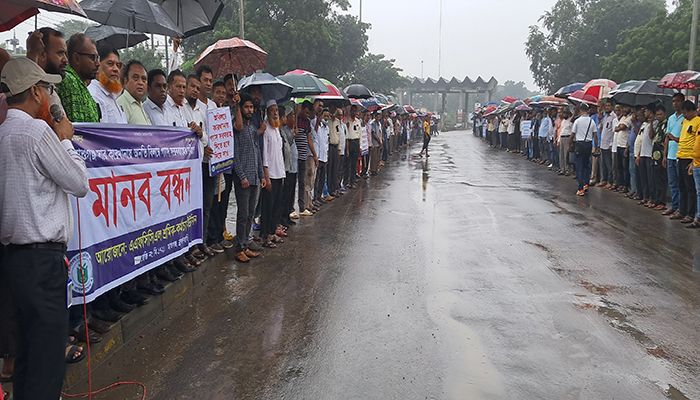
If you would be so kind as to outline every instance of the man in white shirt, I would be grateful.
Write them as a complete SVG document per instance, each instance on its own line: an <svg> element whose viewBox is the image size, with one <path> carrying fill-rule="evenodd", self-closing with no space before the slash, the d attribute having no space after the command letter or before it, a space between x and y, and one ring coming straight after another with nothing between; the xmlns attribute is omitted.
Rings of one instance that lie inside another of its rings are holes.
<svg viewBox="0 0 700 400"><path fill-rule="evenodd" d="M616 190L625 193L628 191L629 179L629 155L627 147L629 132L632 126L632 120L631 109L628 107L622 107L618 116L618 125L614 128L615 134L615 140L613 145L616 146L616 154L617 156L615 166L616 172L617 170Z"/></svg>
<svg viewBox="0 0 700 400"><path fill-rule="evenodd" d="M144 103L144 110L148 116L153 126L173 126L167 120L164 106L167 99L168 84L167 83L167 77L164 71L160 69L153 69L148 72L148 97Z"/></svg>
<svg viewBox="0 0 700 400"><path fill-rule="evenodd" d="M647 206L652 206L655 193L654 186L652 164L653 140L655 133L653 128L654 112L651 107L644 107L644 116L645 120L641 127L635 143L635 153L636 158L635 162L638 168L640 175L641 186L640 195L642 199L639 204Z"/></svg>
<svg viewBox="0 0 700 400"><path fill-rule="evenodd" d="M12 289L10 294L15 310L19 341L13 379L14 399L58 399L61 394L66 363L65 357L69 318L66 301L66 292L68 277L65 259L66 245L72 236L73 220L69 195L84 197L89 189L85 163L72 146L73 127L67 117L55 122L49 113L51 93L62 79L60 75L47 74L35 63L24 56L7 61L0 76L0 85L7 96L7 117L0 127L0 208L0 250L2 257L0 264L0 278Z"/></svg>
<svg viewBox="0 0 700 400"><path fill-rule="evenodd" d="M615 128L614 121L618 118L613 109L613 105L611 101L607 101L603 107L604 112L601 124L601 177L601 181L598 186L607 188L611 188L613 183L612 152L614 138L615 134L614 129Z"/></svg>
<svg viewBox="0 0 700 400"><path fill-rule="evenodd" d="M312 121L312 125L314 128L312 132L314 141L314 148L316 149L318 158L318 164L315 182L314 195L314 201L321 204L322 200L323 188L327 181L327 176L326 165L328 161L330 124L330 112L328 108L324 108L321 114Z"/></svg>
<svg viewBox="0 0 700 400"><path fill-rule="evenodd" d="M216 102L211 99L213 92L213 86L214 82L213 77L213 71L209 66L205 65L200 65L196 71L196 75L199 80L201 85L200 90L199 96L199 100L206 105L206 109L212 109L217 108Z"/></svg>
<svg viewBox="0 0 700 400"><path fill-rule="evenodd" d="M185 75L179 70L173 70L168 76L168 95L164 104L165 121L166 120L168 126L187 127L190 125L185 110L185 97L187 82Z"/></svg>
<svg viewBox="0 0 700 400"><path fill-rule="evenodd" d="M354 188L357 182L357 161L360 155L360 138L362 131L362 121L358 116L358 110L357 106L352 106L350 112L350 117L347 122L347 147L346 170L345 174L347 187Z"/></svg>
<svg viewBox="0 0 700 400"><path fill-rule="evenodd" d="M98 53L100 57L99 67L96 78L88 86L88 90L99 107L101 116L99 121L104 123L127 124L127 119L124 111L117 101L123 90L121 82L121 72L122 64L119 58L118 50L103 44L98 47Z"/></svg>
<svg viewBox="0 0 700 400"><path fill-rule="evenodd" d="M579 117L574 123L572 129L572 135L575 141L576 172L578 183L578 187L577 196L584 196L588 188L588 184L591 172L591 156L594 147L598 148L597 137L597 125L588 114L589 108L585 105L581 105L579 111Z"/></svg>

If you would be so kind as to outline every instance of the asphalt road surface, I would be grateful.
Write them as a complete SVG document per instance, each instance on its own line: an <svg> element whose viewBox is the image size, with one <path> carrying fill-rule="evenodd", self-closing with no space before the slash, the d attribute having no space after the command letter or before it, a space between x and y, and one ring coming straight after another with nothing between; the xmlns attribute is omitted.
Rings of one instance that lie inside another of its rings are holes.
<svg viewBox="0 0 700 400"><path fill-rule="evenodd" d="M392 160L382 173L293 228L291 240L247 266L232 264L213 272L194 305L175 318L160 320L96 373L95 385L122 379L142 380L149 388L149 399L551 399L700 399L700 234L616 194L595 188L587 198L576 198L574 180L556 175L520 156L490 149L468 132L448 132L433 139L429 160L417 158L418 145ZM98 398L136 398L131 387Z"/></svg>

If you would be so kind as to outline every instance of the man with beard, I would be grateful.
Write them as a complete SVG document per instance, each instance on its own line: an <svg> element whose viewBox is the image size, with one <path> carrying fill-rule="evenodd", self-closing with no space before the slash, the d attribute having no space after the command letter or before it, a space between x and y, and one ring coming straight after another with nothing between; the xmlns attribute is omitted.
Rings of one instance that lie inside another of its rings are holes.
<svg viewBox="0 0 700 400"><path fill-rule="evenodd" d="M67 49L65 40L62 33L50 27L43 27L33 32L27 39L27 57L38 64L46 73L59 75L63 78L65 74L68 63ZM63 109L58 93L54 91L51 96L51 105L55 104L60 106Z"/></svg>
<svg viewBox="0 0 700 400"><path fill-rule="evenodd" d="M128 123L136 125L151 125L151 121L148 115L144 109L143 102L146 96L147 83L148 79L146 70L142 63L133 59L126 66L123 71L123 83L126 89L117 100L118 105L123 109Z"/></svg>
<svg viewBox="0 0 700 400"><path fill-rule="evenodd" d="M66 115L71 122L100 122L100 110L87 88L88 84L95 78L99 65L100 58L93 40L82 33L72 35L67 44L68 64L65 70L65 76L62 81L57 87L57 91L63 105Z"/></svg>
<svg viewBox="0 0 700 400"><path fill-rule="evenodd" d="M257 129L253 123L253 116L255 109L253 101L248 95L242 95L234 120L234 159L238 161L234 165L234 187L237 204L236 233L236 260L244 263L249 262L251 258L258 257L259 253L249 248L251 240L249 238L257 201L258 186L265 188L266 184L263 174L261 154L259 146Z"/></svg>
<svg viewBox="0 0 700 400"><path fill-rule="evenodd" d="M172 123L168 123L166 116L164 107L167 97L167 91L168 87L166 73L161 69L153 69L148 72L148 92L147 90L148 97L145 101L143 106L153 126L172 126Z"/></svg>
<svg viewBox="0 0 700 400"><path fill-rule="evenodd" d="M50 97L55 85L62 81L60 76L45 73L35 62L23 57L10 60L1 71L0 86L7 95L8 111L6 120L0 127L0 168L4 173L0 175L0 243L5 246L1 265L3 278L8 280L17 314L19 344L13 381L14 398L19 399L56 399L60 397L65 368L65 352L68 328L68 315L66 300L67 270L64 262L67 243L72 234L73 224L69 195L83 197L89 192L85 163L72 146L73 127L66 117L59 122L54 121L49 111Z"/></svg>
<svg viewBox="0 0 700 400"><path fill-rule="evenodd" d="M100 58L99 67L96 78L89 84L88 89L99 107L101 112L100 122L105 123L110 123L123 124L127 123L126 116L122 108L117 102L118 97L121 95L123 88L120 81L122 64L117 50L106 45L101 45L98 49L98 53Z"/></svg>

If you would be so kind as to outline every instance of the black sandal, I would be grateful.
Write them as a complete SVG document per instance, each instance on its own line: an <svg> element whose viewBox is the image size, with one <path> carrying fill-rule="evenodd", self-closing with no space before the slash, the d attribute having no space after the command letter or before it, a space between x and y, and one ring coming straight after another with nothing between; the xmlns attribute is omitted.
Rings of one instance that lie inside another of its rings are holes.
<svg viewBox="0 0 700 400"><path fill-rule="evenodd" d="M68 364L73 364L77 363L81 361L85 358L85 354L84 349L81 349L81 347L74 345L70 345L68 348L70 349L66 355L65 358L65 362ZM79 351L80 355L76 356L76 355Z"/></svg>

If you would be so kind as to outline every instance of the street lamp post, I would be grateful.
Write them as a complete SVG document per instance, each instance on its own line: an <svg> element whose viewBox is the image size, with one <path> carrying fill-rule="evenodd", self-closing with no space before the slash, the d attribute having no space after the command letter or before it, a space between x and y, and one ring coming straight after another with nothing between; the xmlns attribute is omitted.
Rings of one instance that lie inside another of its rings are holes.
<svg viewBox="0 0 700 400"><path fill-rule="evenodd" d="M691 30L691 34L689 52L688 69L693 71L694 67L694 62L696 46L697 36L698 12L699 4L699 0L693 0L693 9Z"/></svg>
<svg viewBox="0 0 700 400"><path fill-rule="evenodd" d="M241 39L245 39L244 15L244 0L239 0L239 17L240 33L240 37Z"/></svg>

